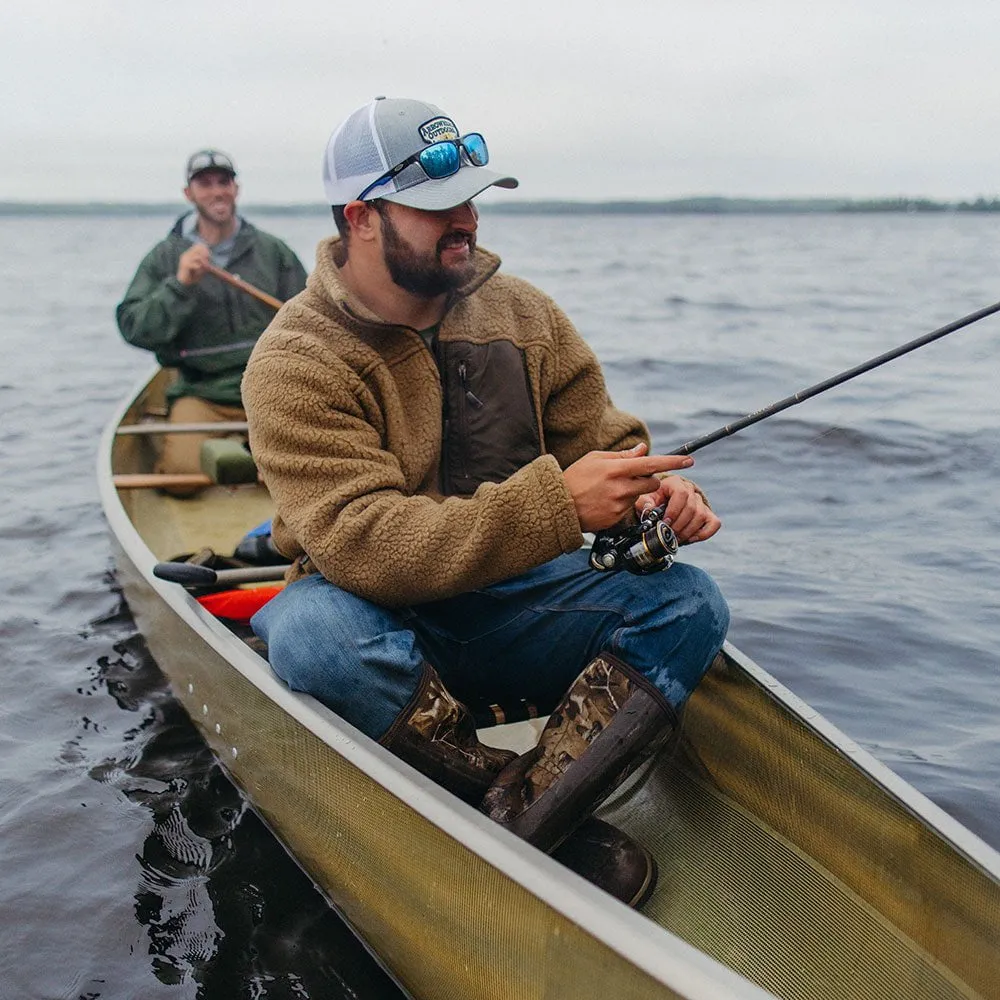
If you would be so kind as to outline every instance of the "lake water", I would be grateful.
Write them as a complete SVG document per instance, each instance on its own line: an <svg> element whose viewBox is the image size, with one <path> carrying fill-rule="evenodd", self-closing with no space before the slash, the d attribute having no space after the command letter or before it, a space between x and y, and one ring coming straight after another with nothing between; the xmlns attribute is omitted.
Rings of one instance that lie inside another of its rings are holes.
<svg viewBox="0 0 1000 1000"><path fill-rule="evenodd" d="M228 783L175 702L119 598L94 479L97 437L117 402L150 366L150 357L120 341L112 314L140 258L171 226L168 216L0 218L7 260L2 275L0 616L0 999L43 998L380 998L400 995ZM693 473L725 521L719 536L683 553L715 575L732 606L731 641L868 750L993 846L1000 847L1000 599L1000 534L997 365L1000 317L991 317L697 453ZM648 421L658 449L664 451L993 302L1000 296L1000 217L993 215L613 216L507 216L484 213L479 241L559 301L604 362L613 398ZM265 216L247 216L287 240L311 268L315 243L331 229L327 215Z"/></svg>

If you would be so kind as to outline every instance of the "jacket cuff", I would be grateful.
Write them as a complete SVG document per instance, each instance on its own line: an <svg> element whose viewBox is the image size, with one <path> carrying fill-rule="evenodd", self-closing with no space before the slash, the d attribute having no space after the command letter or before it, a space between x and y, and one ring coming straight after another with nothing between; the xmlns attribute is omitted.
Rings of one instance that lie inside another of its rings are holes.
<svg viewBox="0 0 1000 1000"><path fill-rule="evenodd" d="M179 298L186 300L192 298L195 292L195 285L188 286L182 283L177 279L176 275L172 275L165 280L165 285Z"/></svg>
<svg viewBox="0 0 1000 1000"><path fill-rule="evenodd" d="M547 510L550 514L550 522L561 553L570 553L580 548L584 540L573 499L566 486L562 470L554 456L550 455L543 455L532 464L536 466L538 480L545 497Z"/></svg>

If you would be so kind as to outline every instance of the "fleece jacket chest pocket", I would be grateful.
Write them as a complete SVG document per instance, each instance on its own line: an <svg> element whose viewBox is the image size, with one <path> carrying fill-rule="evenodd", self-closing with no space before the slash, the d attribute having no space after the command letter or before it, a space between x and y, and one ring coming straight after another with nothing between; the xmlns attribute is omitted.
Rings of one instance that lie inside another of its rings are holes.
<svg viewBox="0 0 1000 1000"><path fill-rule="evenodd" d="M445 494L470 495L482 482L501 482L541 454L540 434L522 351L506 340L485 344L446 342L438 344L438 360L444 388L444 418L442 452L442 490Z"/></svg>

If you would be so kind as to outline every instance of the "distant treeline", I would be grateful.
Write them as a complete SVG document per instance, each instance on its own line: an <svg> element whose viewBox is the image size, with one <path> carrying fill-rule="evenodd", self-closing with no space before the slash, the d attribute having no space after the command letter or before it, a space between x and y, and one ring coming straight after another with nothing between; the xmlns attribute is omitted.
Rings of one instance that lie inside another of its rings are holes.
<svg viewBox="0 0 1000 1000"><path fill-rule="evenodd" d="M500 214L550 214L554 215L609 214L765 214L854 213L999 212L1000 197L955 201L940 201L924 198L899 197L861 200L837 198L786 198L768 199L701 196L681 199L590 202L584 201L507 201L482 203L480 207L486 212ZM177 215L184 212L186 206L176 203L52 203L0 202L0 216L57 215L100 215L125 216L148 215ZM261 204L242 207L247 214L268 215L303 215L328 214L329 207L317 204Z"/></svg>
<svg viewBox="0 0 1000 1000"><path fill-rule="evenodd" d="M547 201L525 202L507 201L486 206L487 210L505 214L775 214L878 212L910 213L925 212L985 212L1000 211L1000 198L977 198L971 201L945 202L922 198L894 198L858 200L830 198L796 199L792 198L766 199L703 196L659 201L629 201L595 202Z"/></svg>

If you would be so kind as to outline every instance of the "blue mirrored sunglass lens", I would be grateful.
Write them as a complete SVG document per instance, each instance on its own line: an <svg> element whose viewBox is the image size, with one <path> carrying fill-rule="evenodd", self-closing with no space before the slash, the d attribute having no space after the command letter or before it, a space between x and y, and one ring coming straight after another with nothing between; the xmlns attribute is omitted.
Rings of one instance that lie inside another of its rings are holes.
<svg viewBox="0 0 1000 1000"><path fill-rule="evenodd" d="M476 166L484 166L488 164L489 160L489 155L485 139L480 133L471 133L463 137L462 142L471 163Z"/></svg>
<svg viewBox="0 0 1000 1000"><path fill-rule="evenodd" d="M432 179L441 179L457 172L460 166L460 154L456 145L451 142L439 142L426 147L419 155L419 162L427 174Z"/></svg>

